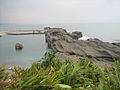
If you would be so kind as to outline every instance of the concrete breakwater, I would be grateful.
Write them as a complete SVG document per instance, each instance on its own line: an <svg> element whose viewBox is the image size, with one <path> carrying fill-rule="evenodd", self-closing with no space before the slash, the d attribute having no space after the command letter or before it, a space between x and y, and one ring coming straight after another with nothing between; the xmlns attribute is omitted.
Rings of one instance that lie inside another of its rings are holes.
<svg viewBox="0 0 120 90"><path fill-rule="evenodd" d="M113 58L118 59L116 60L120 60L120 43L114 43L104 42L98 39L92 39L82 40L78 39L81 38L83 36L81 32L76 32L68 33L65 29L57 28L59 29L55 28L48 28L50 29L46 32L45 37L46 35L46 42L48 43L48 47L52 49L55 53L56 56L62 61L69 58L71 60L74 62L78 62L76 61L81 57L86 57L93 61L93 63L94 63L101 67L108 65L109 66L114 65Z"/></svg>
<svg viewBox="0 0 120 90"><path fill-rule="evenodd" d="M7 35L21 35L34 34L43 34L47 31L45 30L18 30L16 31L0 31L0 36Z"/></svg>

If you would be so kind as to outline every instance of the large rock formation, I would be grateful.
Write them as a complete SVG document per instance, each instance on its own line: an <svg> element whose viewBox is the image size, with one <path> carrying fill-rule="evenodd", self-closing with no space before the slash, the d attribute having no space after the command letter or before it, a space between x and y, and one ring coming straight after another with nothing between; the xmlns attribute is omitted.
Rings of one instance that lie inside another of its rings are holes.
<svg viewBox="0 0 120 90"><path fill-rule="evenodd" d="M120 44L119 44L104 42L98 39L89 39L85 41L81 40L78 40L78 38L82 37L82 33L80 32L73 32L72 34L68 33L67 33L65 29L57 28L48 28L50 29L46 32L45 37L46 35L46 40L48 44L48 47L52 49L52 50L56 52L56 56L57 56L62 59L59 60L62 60L66 58L69 58L75 62L76 62L76 59L77 61L79 57L86 57L90 58L93 62L100 66L107 65L112 65L113 63L113 58L120 59Z"/></svg>

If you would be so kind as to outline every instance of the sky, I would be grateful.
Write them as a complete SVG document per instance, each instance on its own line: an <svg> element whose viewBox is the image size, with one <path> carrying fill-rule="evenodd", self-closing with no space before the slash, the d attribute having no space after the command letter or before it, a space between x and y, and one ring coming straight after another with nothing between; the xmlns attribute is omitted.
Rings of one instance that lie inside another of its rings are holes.
<svg viewBox="0 0 120 90"><path fill-rule="evenodd" d="M120 23L120 0L0 0L0 24L47 24L64 23Z"/></svg>

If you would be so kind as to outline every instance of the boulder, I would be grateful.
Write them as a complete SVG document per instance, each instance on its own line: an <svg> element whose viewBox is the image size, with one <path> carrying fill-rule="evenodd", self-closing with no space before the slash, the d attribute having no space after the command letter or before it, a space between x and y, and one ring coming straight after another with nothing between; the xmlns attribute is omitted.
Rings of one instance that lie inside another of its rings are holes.
<svg viewBox="0 0 120 90"><path fill-rule="evenodd" d="M44 30L48 30L52 28L49 27L45 27Z"/></svg>
<svg viewBox="0 0 120 90"><path fill-rule="evenodd" d="M76 32L72 32L72 34L69 35L72 37L72 38L77 40L83 36L82 33L82 32L74 31Z"/></svg>
<svg viewBox="0 0 120 90"><path fill-rule="evenodd" d="M76 31L71 33L73 34L72 35L76 36L77 38L81 38L83 36L82 33L83 32Z"/></svg>
<svg viewBox="0 0 120 90"><path fill-rule="evenodd" d="M23 45L19 43L16 43L15 47L17 51L18 50L22 50L23 49Z"/></svg>

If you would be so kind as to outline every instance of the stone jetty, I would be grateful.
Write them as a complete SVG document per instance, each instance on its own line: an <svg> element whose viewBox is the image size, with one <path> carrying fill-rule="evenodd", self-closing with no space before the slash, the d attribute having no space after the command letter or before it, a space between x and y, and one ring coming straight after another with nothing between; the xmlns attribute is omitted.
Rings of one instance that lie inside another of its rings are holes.
<svg viewBox="0 0 120 90"><path fill-rule="evenodd" d="M44 34L45 32L45 30L17 30L15 31L0 31L0 36L9 35L21 35L34 34Z"/></svg>
<svg viewBox="0 0 120 90"><path fill-rule="evenodd" d="M109 66L114 65L113 60L114 59L119 59L120 61L120 43L114 43L104 42L98 39L91 39L83 40L79 40L79 38L83 36L81 32L76 32L68 33L65 29L59 28L46 28L47 32L45 32L46 40L47 44L48 42L48 47L54 51L56 56L58 56L60 59L62 61L69 58L70 59L74 62L75 62L81 57L86 57L93 61L93 63L98 64L96 65L103 67L101 66L107 65Z"/></svg>

